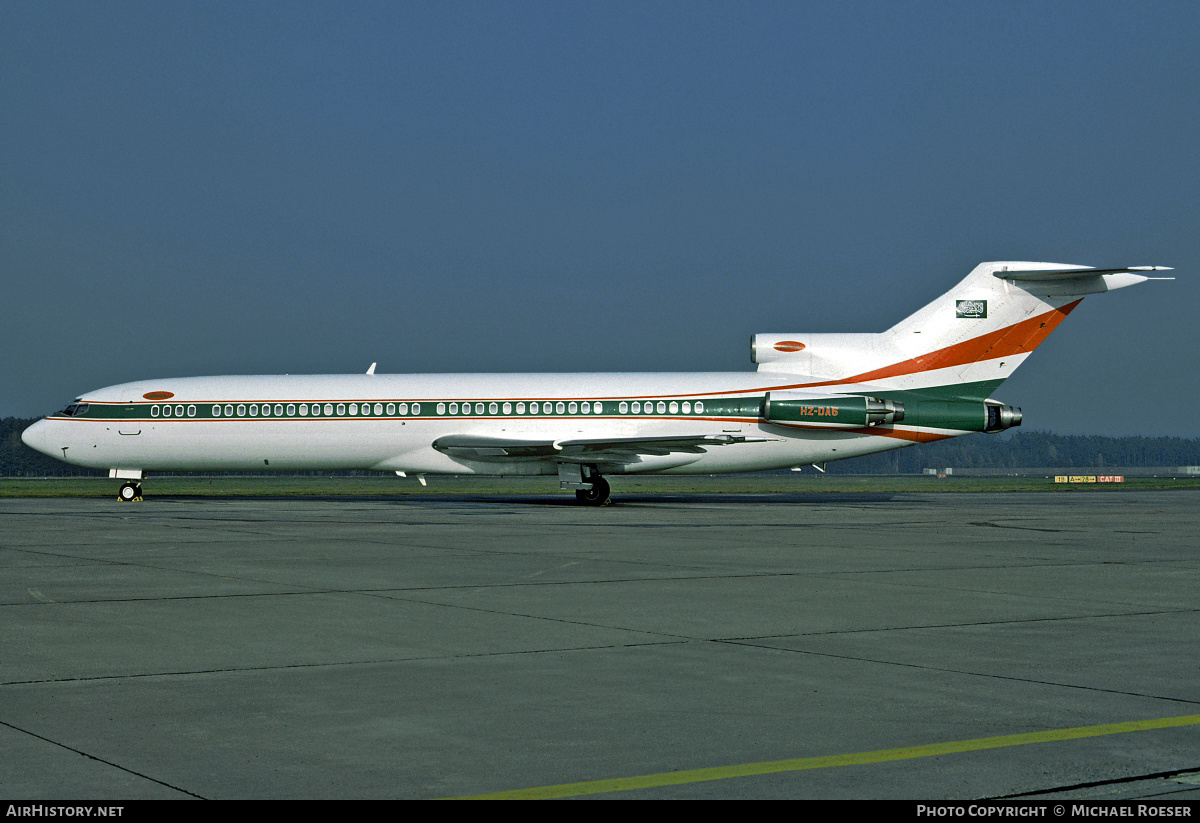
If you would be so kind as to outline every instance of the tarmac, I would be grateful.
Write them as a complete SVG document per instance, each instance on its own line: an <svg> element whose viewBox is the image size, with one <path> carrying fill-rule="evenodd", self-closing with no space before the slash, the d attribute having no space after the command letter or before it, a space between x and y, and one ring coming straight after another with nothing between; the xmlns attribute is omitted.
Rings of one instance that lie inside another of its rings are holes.
<svg viewBox="0 0 1200 823"><path fill-rule="evenodd" d="M1194 804L1200 793L1200 492L935 494L620 495L609 508L578 508L567 495L320 499L155 497L149 482L145 503L67 499L0 499L0 799L279 798L434 798L488 795L617 798L870 798L931 800L1148 798Z"/></svg>

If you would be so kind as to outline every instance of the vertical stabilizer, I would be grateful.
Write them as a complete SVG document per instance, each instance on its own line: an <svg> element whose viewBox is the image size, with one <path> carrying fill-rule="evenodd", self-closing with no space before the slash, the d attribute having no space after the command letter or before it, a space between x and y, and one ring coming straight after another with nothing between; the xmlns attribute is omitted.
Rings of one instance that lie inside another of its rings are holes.
<svg viewBox="0 0 1200 823"><path fill-rule="evenodd" d="M1098 269L1060 264L1004 261L980 264L960 283L915 313L880 334L813 334L757 335L754 342L754 358L762 371L809 375L826 383L866 383L896 389L913 389L954 386L963 395L985 397L1001 382L1008 377L1086 295L1116 290L1151 278L1143 273L1162 269L1158 267Z"/></svg>

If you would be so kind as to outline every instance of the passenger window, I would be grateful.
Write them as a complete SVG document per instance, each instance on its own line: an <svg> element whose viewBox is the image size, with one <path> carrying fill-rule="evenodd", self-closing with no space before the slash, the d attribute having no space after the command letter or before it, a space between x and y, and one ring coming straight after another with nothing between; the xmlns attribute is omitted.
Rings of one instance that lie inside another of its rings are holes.
<svg viewBox="0 0 1200 823"><path fill-rule="evenodd" d="M374 406L374 415L381 415L383 412L383 405L380 403L376 403Z"/></svg>
<svg viewBox="0 0 1200 823"><path fill-rule="evenodd" d="M346 408L345 404L337 404L336 410L337 416L345 416Z"/></svg>
<svg viewBox="0 0 1200 823"><path fill-rule="evenodd" d="M151 408L151 416L154 418L158 418L160 411L159 406L153 405Z"/></svg>
<svg viewBox="0 0 1200 823"><path fill-rule="evenodd" d="M545 414L549 414L553 412L553 404L549 402L542 403L542 412Z"/></svg>
<svg viewBox="0 0 1200 823"><path fill-rule="evenodd" d="M505 415L511 414L512 410L512 404L506 401L503 405L502 410Z"/></svg>
<svg viewBox="0 0 1200 823"><path fill-rule="evenodd" d="M439 415L444 415L446 412L446 403L438 403L437 406L436 413Z"/></svg>
<svg viewBox="0 0 1200 823"><path fill-rule="evenodd" d="M420 403L412 403L412 412L415 416L420 414Z"/></svg>
<svg viewBox="0 0 1200 823"><path fill-rule="evenodd" d="M184 417L184 408L181 404L175 407L175 416L180 417Z"/></svg>
<svg viewBox="0 0 1200 823"><path fill-rule="evenodd" d="M489 404L489 414L497 414L499 410L498 404L494 402Z"/></svg>
<svg viewBox="0 0 1200 823"><path fill-rule="evenodd" d="M521 415L525 414L526 410L526 406L524 402L519 402L516 406L516 413Z"/></svg>
<svg viewBox="0 0 1200 823"><path fill-rule="evenodd" d="M677 401L671 401L669 405L669 410L671 414L677 414L679 409Z"/></svg>
<svg viewBox="0 0 1200 823"><path fill-rule="evenodd" d="M267 417L271 416L271 408L270 404L263 404L262 408L262 412L263 416Z"/></svg>
<svg viewBox="0 0 1200 823"><path fill-rule="evenodd" d="M628 413L629 407L627 402L623 401L619 403L618 409L620 414L624 414Z"/></svg>
<svg viewBox="0 0 1200 823"><path fill-rule="evenodd" d="M593 405L593 412L596 414L603 414L603 405L599 402L595 402Z"/></svg>
<svg viewBox="0 0 1200 823"><path fill-rule="evenodd" d="M556 413L561 415L565 413L565 405L562 401L556 403L555 409Z"/></svg>
<svg viewBox="0 0 1200 823"><path fill-rule="evenodd" d="M701 414L704 412L704 404L700 401L696 401L695 405L695 409L696 413Z"/></svg>
<svg viewBox="0 0 1200 823"><path fill-rule="evenodd" d="M237 407L237 414L240 418L246 416L246 406L243 404L239 404Z"/></svg>
<svg viewBox="0 0 1200 823"><path fill-rule="evenodd" d="M234 407L230 404L226 404L224 407L224 415L228 417L233 416L234 412Z"/></svg>
<svg viewBox="0 0 1200 823"><path fill-rule="evenodd" d="M358 405L355 403L349 405L349 415L358 415Z"/></svg>
<svg viewBox="0 0 1200 823"><path fill-rule="evenodd" d="M583 414L590 414L590 402L583 402L580 407Z"/></svg>
<svg viewBox="0 0 1200 823"><path fill-rule="evenodd" d="M538 403L534 402L529 404L529 412L534 415L538 414L539 410Z"/></svg>
<svg viewBox="0 0 1200 823"><path fill-rule="evenodd" d="M666 405L664 401L658 401L657 406L657 410L660 415L666 412Z"/></svg>
<svg viewBox="0 0 1200 823"><path fill-rule="evenodd" d="M682 403L682 409L683 413L687 414L691 414L691 403L687 401Z"/></svg>
<svg viewBox="0 0 1200 823"><path fill-rule="evenodd" d="M641 406L640 401L634 401L632 404L632 413L636 414L641 413Z"/></svg>
<svg viewBox="0 0 1200 823"><path fill-rule="evenodd" d="M449 406L449 414L458 414L458 403L452 402Z"/></svg>
<svg viewBox="0 0 1200 823"><path fill-rule="evenodd" d="M407 403L399 403L398 410L400 415L407 415L409 410Z"/></svg>
<svg viewBox="0 0 1200 823"><path fill-rule="evenodd" d="M187 408L187 413L188 417L196 417L196 405L189 405Z"/></svg>
<svg viewBox="0 0 1200 823"><path fill-rule="evenodd" d="M219 404L211 406L211 413L213 417L221 417L221 407Z"/></svg>
<svg viewBox="0 0 1200 823"><path fill-rule="evenodd" d="M251 417L256 417L258 414L258 408L257 404L251 404L249 407L249 413Z"/></svg>

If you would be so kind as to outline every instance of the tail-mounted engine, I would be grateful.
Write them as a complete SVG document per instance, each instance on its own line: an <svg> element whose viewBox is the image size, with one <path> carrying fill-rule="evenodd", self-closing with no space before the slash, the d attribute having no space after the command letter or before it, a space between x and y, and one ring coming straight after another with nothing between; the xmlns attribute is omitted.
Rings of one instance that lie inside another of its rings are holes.
<svg viewBox="0 0 1200 823"><path fill-rule="evenodd" d="M848 395L828 397L817 397L789 391L767 392L762 405L761 416L767 423L800 424L814 428L859 429L905 422L906 426L966 432L998 432L1022 424L1022 410L991 400L982 401L957 398L921 397L910 393L904 402L873 397Z"/></svg>
<svg viewBox="0 0 1200 823"><path fill-rule="evenodd" d="M895 423L904 419L904 406L901 402L861 396L842 396L818 398L785 392L768 392L764 400L761 414L765 421L771 422L812 424L819 427L860 428Z"/></svg>

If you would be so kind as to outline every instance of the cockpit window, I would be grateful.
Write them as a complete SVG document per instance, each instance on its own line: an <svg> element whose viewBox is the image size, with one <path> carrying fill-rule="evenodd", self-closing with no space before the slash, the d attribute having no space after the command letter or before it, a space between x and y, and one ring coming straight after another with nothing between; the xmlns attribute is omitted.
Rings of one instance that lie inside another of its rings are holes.
<svg viewBox="0 0 1200 823"><path fill-rule="evenodd" d="M86 415L90 404L84 403L72 403L62 410L56 413L56 416L65 416L72 417Z"/></svg>

